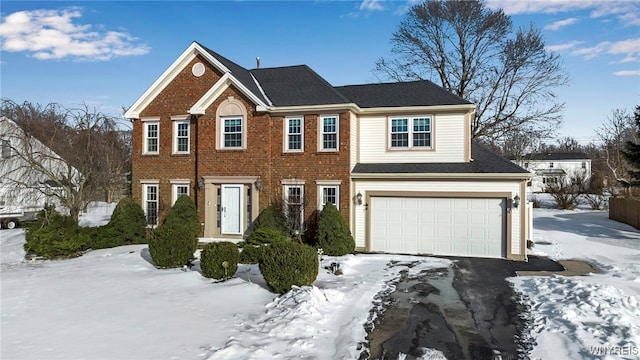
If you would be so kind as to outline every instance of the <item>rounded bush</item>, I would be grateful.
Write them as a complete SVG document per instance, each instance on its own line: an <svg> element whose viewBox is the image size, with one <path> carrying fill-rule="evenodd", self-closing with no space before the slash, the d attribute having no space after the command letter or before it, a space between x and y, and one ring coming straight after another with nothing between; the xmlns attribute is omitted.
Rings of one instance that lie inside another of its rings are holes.
<svg viewBox="0 0 640 360"><path fill-rule="evenodd" d="M196 247L194 242L188 233L188 229L184 226L172 226L164 224L156 229L150 237L148 246L151 257L156 266L163 268L167 268L180 267L189 264L193 258Z"/></svg>
<svg viewBox="0 0 640 360"><path fill-rule="evenodd" d="M196 238L200 235L201 225L197 209L192 199L186 195L180 195L165 218L164 223L168 223L177 222L186 225L193 237Z"/></svg>
<svg viewBox="0 0 640 360"><path fill-rule="evenodd" d="M47 222L43 222L38 226L27 227L26 232L24 248L27 257L35 256L45 258L50 258L73 257L78 256L89 247L90 236L82 232L76 221L71 216L64 216L57 213L52 213L47 216Z"/></svg>
<svg viewBox="0 0 640 360"><path fill-rule="evenodd" d="M290 289L293 285L300 286L307 286L312 285L318 274L319 262L316 249L306 245L294 242L286 242L282 243L276 243L263 247L262 252L262 258L259 264L260 271L269 287L276 293L282 294Z"/></svg>
<svg viewBox="0 0 640 360"><path fill-rule="evenodd" d="M253 245L259 245L276 243L289 241L289 238L278 229L266 227L267 228L260 228L253 231L247 238L246 243Z"/></svg>
<svg viewBox="0 0 640 360"><path fill-rule="evenodd" d="M317 235L317 247L322 249L324 254L331 256L340 256L354 252L355 248L355 243L348 226L341 214L333 204L326 203L318 218Z"/></svg>
<svg viewBox="0 0 640 360"><path fill-rule="evenodd" d="M239 262L245 264L257 264L260 262L262 251L263 246L259 246L246 244L242 248L239 257Z"/></svg>
<svg viewBox="0 0 640 360"><path fill-rule="evenodd" d="M275 205L270 205L261 211L257 218L254 220L253 224L254 230L266 228L277 229L283 234L287 235L293 233L287 224L287 221L281 210Z"/></svg>
<svg viewBox="0 0 640 360"><path fill-rule="evenodd" d="M200 265L202 273L205 277L217 280L226 280L232 277L236 273L239 259L239 251L237 245L231 242L223 241L225 242L215 242L207 244L202 250L200 258Z"/></svg>
<svg viewBox="0 0 640 360"><path fill-rule="evenodd" d="M144 212L141 206L134 201L129 197L125 197L118 202L113 212L104 235L112 239L103 241L98 246L98 248L105 247L109 247L133 244L146 243L146 228L147 224Z"/></svg>

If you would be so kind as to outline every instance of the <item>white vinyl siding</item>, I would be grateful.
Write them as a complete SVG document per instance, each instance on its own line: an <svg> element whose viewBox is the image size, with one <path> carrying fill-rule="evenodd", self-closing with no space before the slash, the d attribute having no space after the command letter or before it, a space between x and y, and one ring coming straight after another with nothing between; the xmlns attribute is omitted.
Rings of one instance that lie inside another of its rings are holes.
<svg viewBox="0 0 640 360"><path fill-rule="evenodd" d="M358 119L359 124L358 145L357 154L359 158L356 162L363 163L399 163L422 162L463 162L465 158L465 150L468 146L465 141L465 114L438 114L431 116L431 143L429 147L400 150L390 150L390 141L391 123L389 117L381 116L363 116ZM423 118L419 116L412 116L418 118ZM390 117L394 119L401 117Z"/></svg>
<svg viewBox="0 0 640 360"><path fill-rule="evenodd" d="M285 152L304 152L304 116L294 117L285 117Z"/></svg>

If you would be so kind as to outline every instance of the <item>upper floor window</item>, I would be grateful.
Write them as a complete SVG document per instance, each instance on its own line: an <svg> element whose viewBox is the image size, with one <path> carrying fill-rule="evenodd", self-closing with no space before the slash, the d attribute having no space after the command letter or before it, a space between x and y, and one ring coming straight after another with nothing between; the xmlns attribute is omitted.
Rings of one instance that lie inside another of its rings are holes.
<svg viewBox="0 0 640 360"><path fill-rule="evenodd" d="M223 131L221 132L222 140L222 148L243 148L243 133L244 129L242 117L230 117L228 118L223 118L222 121Z"/></svg>
<svg viewBox="0 0 640 360"><path fill-rule="evenodd" d="M285 151L289 151L294 152L304 151L304 117L289 117L285 118Z"/></svg>
<svg viewBox="0 0 640 360"><path fill-rule="evenodd" d="M148 154L157 154L159 151L159 120L147 121L143 121L143 153Z"/></svg>
<svg viewBox="0 0 640 360"><path fill-rule="evenodd" d="M180 121L174 121L173 123L174 127L173 132L174 130L173 152L181 154L188 154L190 149L189 150L190 138L190 122L187 120Z"/></svg>
<svg viewBox="0 0 640 360"><path fill-rule="evenodd" d="M320 130L320 138L319 143L320 147L320 151L338 151L338 135L339 123L338 116L331 115L329 116L321 116L320 121L322 122L319 124Z"/></svg>
<svg viewBox="0 0 640 360"><path fill-rule="evenodd" d="M549 163L549 168L554 168L554 163L552 162Z"/></svg>
<svg viewBox="0 0 640 360"><path fill-rule="evenodd" d="M397 118L390 118L390 136L389 140L390 148L395 149L429 148L432 146L432 132L431 128L432 118L428 116L413 116L415 117Z"/></svg>
<svg viewBox="0 0 640 360"><path fill-rule="evenodd" d="M581 164L581 168L584 169L586 169L586 162L582 162Z"/></svg>

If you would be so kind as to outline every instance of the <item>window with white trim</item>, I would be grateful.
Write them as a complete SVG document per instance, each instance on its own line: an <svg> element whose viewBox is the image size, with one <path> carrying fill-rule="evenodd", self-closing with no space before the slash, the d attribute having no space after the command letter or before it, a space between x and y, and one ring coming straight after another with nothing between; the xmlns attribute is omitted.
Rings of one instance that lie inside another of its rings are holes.
<svg viewBox="0 0 640 360"><path fill-rule="evenodd" d="M299 152L304 151L304 117L300 116L301 117L285 117L285 151L294 152Z"/></svg>
<svg viewBox="0 0 640 360"><path fill-rule="evenodd" d="M143 124L144 131L143 132L143 153L148 154L157 154L159 151L159 121L144 121Z"/></svg>
<svg viewBox="0 0 640 360"><path fill-rule="evenodd" d="M144 208L145 214L147 221L148 226L157 226L158 224L159 201L158 194L158 184L143 184L143 192L142 196L144 203Z"/></svg>
<svg viewBox="0 0 640 360"><path fill-rule="evenodd" d="M243 132L244 130L243 117L225 117L221 119L223 128L221 134L222 139L221 140L222 148L227 149L243 149Z"/></svg>
<svg viewBox="0 0 640 360"><path fill-rule="evenodd" d="M321 116L321 120L320 127L321 131L320 142L320 151L338 151L338 138L339 120L338 116L334 115L330 115L328 116Z"/></svg>
<svg viewBox="0 0 640 360"><path fill-rule="evenodd" d="M284 193L285 215L292 229L302 232L303 231L304 213L304 185L284 185Z"/></svg>
<svg viewBox="0 0 640 360"><path fill-rule="evenodd" d="M172 204L173 204L177 201L178 197L184 195L189 196L189 184L187 183L173 183L172 186Z"/></svg>
<svg viewBox="0 0 640 360"><path fill-rule="evenodd" d="M190 151L190 123L187 119L186 121L174 121L174 132L173 153L180 154L188 154Z"/></svg>
<svg viewBox="0 0 640 360"><path fill-rule="evenodd" d="M389 145L391 149L427 149L432 147L432 120L431 116L412 116L414 117L390 118L389 121Z"/></svg>
<svg viewBox="0 0 640 360"><path fill-rule="evenodd" d="M319 210L322 210L326 203L332 203L335 207L339 209L339 185L319 185Z"/></svg>

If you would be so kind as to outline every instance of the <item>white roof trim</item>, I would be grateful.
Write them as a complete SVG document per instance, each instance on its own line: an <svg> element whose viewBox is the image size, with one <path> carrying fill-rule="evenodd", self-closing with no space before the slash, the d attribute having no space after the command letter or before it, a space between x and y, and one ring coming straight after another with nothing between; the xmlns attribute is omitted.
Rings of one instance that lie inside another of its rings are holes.
<svg viewBox="0 0 640 360"><path fill-rule="evenodd" d="M124 115L125 118L136 119L140 117L140 114L155 98L198 54L204 57L210 63L220 71L227 74L231 71L197 43L193 42L164 72L135 102Z"/></svg>
<svg viewBox="0 0 640 360"><path fill-rule="evenodd" d="M220 80L213 85L189 110L189 113L193 115L201 115L205 114L207 108L232 84L235 86L252 101L259 106L266 106L262 100L260 99L229 73L227 73L222 76Z"/></svg>
<svg viewBox="0 0 640 360"><path fill-rule="evenodd" d="M445 111L466 111L475 110L476 107L475 104L461 104L457 105L445 105L423 106L415 106L393 107L359 108L359 113L364 114L369 114L388 113L386 114L407 112L408 113L430 111L428 112Z"/></svg>
<svg viewBox="0 0 640 360"><path fill-rule="evenodd" d="M351 173L351 179L431 179L484 179L507 180L527 180L531 178L533 174L527 173Z"/></svg>

